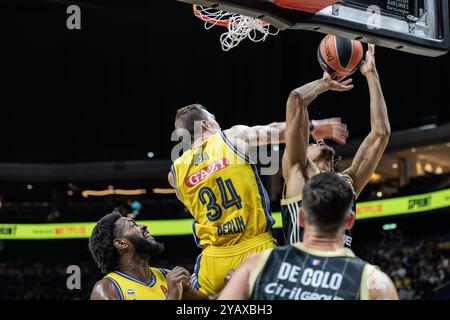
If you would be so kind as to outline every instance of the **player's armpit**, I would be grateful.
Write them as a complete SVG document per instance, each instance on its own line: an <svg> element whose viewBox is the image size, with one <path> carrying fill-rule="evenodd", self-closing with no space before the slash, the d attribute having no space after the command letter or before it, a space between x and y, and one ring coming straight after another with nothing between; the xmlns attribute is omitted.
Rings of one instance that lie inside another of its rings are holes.
<svg viewBox="0 0 450 320"><path fill-rule="evenodd" d="M90 300L120 300L119 292L118 291L111 280L106 279L102 279L96 283L92 291L91 295Z"/></svg>

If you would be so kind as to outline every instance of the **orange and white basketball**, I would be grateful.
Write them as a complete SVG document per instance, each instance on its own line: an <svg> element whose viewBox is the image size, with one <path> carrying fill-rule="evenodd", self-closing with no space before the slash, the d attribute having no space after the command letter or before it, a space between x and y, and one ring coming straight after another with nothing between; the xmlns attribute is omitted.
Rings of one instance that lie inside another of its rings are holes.
<svg viewBox="0 0 450 320"><path fill-rule="evenodd" d="M362 62L364 50L361 42L331 35L327 35L320 43L317 53L319 63L323 70L329 73L331 76L344 78L352 74L358 69Z"/></svg>

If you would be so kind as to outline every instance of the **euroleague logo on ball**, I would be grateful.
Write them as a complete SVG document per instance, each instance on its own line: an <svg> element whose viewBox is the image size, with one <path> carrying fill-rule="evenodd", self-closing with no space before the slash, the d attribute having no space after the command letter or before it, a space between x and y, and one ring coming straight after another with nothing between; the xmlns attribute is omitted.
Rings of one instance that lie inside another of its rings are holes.
<svg viewBox="0 0 450 320"><path fill-rule="evenodd" d="M333 55L331 53L330 42L331 38L330 36L326 36L326 38L324 40L324 47L327 60L327 62L332 62L334 59Z"/></svg>
<svg viewBox="0 0 450 320"><path fill-rule="evenodd" d="M318 60L320 65L323 70L334 76L347 77L356 71L362 63L363 55L363 49L362 45L359 41L338 37L331 35L327 35L320 44L317 51Z"/></svg>

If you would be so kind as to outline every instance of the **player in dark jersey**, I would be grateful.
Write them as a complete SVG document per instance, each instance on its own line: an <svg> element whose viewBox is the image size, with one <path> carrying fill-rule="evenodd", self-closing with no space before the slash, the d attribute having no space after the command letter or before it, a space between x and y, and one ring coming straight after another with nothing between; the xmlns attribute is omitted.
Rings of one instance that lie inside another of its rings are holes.
<svg viewBox="0 0 450 320"><path fill-rule="evenodd" d="M304 185L310 178L323 171L334 172L335 154L334 149L326 145L322 139L316 143L308 146L309 138L309 128L308 106L321 94L327 91L347 91L353 88L351 79L340 82L334 81L326 72L322 79L312 82L292 91L287 101L285 142L286 146L283 157L282 168L285 185L281 205L283 224L283 232L287 243L299 242L302 238L302 231L298 222L298 212L302 205L302 200L301 196ZM375 45L369 45L365 60L359 70L367 79L370 95L371 131L362 143L353 159L351 166L341 174L341 178L353 188L356 198L370 179L376 168L387 145L390 134L390 127L387 109L375 63ZM352 230L348 229L345 238L345 245L350 247L352 240Z"/></svg>
<svg viewBox="0 0 450 320"><path fill-rule="evenodd" d="M245 260L234 273L230 281L219 296L221 300L237 299L274 300L379 300L383 299L398 300L398 295L391 279L376 267L356 257L350 249L344 247L343 237L345 229L351 228L356 216L350 209L354 200L353 191L347 183L335 173L323 172L311 178L304 188L303 193L303 208L300 208L300 224L304 229L304 241L268 250Z"/></svg>

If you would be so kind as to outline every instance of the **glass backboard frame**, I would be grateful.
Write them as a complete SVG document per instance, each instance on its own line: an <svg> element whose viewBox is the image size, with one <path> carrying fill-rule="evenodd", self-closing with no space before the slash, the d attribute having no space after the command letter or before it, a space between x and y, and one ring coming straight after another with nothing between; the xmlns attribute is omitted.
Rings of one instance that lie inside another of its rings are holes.
<svg viewBox="0 0 450 320"><path fill-rule="evenodd" d="M315 14L308 13L280 7L268 0L177 0L183 2L194 3L261 19L282 30L291 29L306 30L345 37L380 46L424 56L436 57L447 53L450 49L450 35L449 6L447 0L420 0L424 7L429 13L421 19L413 16L397 16L384 12L378 15L375 11L363 6L359 6L343 1L328 7Z"/></svg>

